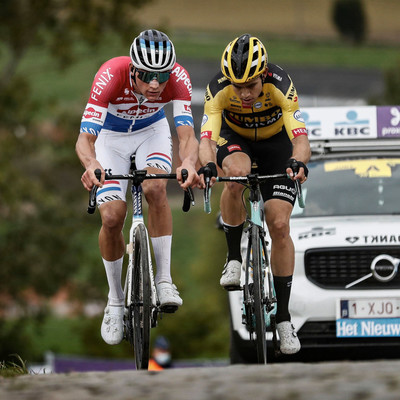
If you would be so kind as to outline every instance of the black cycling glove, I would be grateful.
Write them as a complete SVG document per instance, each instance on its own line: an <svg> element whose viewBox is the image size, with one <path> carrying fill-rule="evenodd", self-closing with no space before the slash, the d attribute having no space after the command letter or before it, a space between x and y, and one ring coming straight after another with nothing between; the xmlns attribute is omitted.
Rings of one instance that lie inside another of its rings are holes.
<svg viewBox="0 0 400 400"><path fill-rule="evenodd" d="M210 162L205 165L207 166L202 167L197 171L198 175L199 175L203 174L208 176L209 177L217 177L218 175L216 164L214 162Z"/></svg>
<svg viewBox="0 0 400 400"><path fill-rule="evenodd" d="M306 165L304 163L293 158L291 158L287 161L286 168L287 168L293 169L291 170L296 174L298 173L300 168L302 167L304 169L304 173L307 178L308 176L308 169Z"/></svg>

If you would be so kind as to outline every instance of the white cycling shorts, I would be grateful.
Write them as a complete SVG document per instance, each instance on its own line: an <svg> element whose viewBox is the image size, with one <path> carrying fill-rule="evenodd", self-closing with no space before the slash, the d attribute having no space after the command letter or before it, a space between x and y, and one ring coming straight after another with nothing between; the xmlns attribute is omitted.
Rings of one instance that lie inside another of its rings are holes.
<svg viewBox="0 0 400 400"><path fill-rule="evenodd" d="M135 160L137 169L144 169L151 167L161 169L160 173L170 173L172 168L172 142L169 124L165 117L155 123L134 133L103 131L100 133L95 143L96 158L107 172L117 175L120 174L128 174L131 162L131 156L135 154ZM127 180L112 180L107 182L97 191L97 202L98 206L108 201L119 200L126 201L126 192L128 184Z"/></svg>

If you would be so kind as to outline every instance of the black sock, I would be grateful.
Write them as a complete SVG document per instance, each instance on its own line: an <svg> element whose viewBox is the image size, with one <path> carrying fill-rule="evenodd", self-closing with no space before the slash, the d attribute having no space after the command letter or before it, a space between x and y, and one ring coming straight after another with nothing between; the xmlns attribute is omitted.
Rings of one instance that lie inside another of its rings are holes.
<svg viewBox="0 0 400 400"><path fill-rule="evenodd" d="M241 224L241 225L233 227L231 226L223 225L224 232L225 232L228 249L228 261L235 260L242 262L241 249L241 239L244 223Z"/></svg>
<svg viewBox="0 0 400 400"><path fill-rule="evenodd" d="M291 321L291 317L288 308L292 282L292 276L282 277L278 276L274 276L274 284L276 295L277 301L277 305L276 322L279 323L285 321Z"/></svg>

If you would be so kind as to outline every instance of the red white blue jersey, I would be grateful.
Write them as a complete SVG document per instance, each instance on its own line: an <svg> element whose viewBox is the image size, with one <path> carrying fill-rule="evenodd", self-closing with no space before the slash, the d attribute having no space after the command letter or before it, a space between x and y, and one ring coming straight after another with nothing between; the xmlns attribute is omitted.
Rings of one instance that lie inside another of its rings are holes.
<svg viewBox="0 0 400 400"><path fill-rule="evenodd" d="M164 90L156 101L149 101L142 95L135 93L131 81L130 57L121 56L111 59L101 66L94 79L90 93L89 100L86 106L81 122L80 132L86 132L98 136L101 131L116 132L134 132L149 126L165 117L163 108L168 102L173 102L173 114L175 126L189 125L193 127L193 119L191 109L191 101L192 87L189 75L185 69L176 62Z"/></svg>

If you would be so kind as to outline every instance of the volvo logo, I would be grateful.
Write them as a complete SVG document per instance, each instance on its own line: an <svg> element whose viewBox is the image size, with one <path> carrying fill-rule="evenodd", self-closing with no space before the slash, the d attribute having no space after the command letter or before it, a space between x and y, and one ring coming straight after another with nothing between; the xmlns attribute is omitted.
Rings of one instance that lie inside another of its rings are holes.
<svg viewBox="0 0 400 400"><path fill-rule="evenodd" d="M393 257L389 255L383 254L374 258L370 266L373 277L377 280L381 282L388 282L392 280L396 276L400 262L400 259Z"/></svg>
<svg viewBox="0 0 400 400"><path fill-rule="evenodd" d="M372 272L352 282L345 286L346 290L356 285L369 278L373 277L380 282L388 282L392 280L397 274L400 262L400 259L385 254L381 254L373 259L370 266L371 271Z"/></svg>

